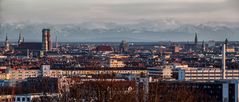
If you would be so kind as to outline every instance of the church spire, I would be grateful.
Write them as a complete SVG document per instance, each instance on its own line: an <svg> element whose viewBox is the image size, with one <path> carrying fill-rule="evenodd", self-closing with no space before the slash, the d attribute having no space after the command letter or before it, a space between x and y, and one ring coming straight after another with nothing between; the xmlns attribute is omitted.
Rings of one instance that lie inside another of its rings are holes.
<svg viewBox="0 0 239 102"><path fill-rule="evenodd" d="M6 34L5 42L8 42L8 35Z"/></svg>
<svg viewBox="0 0 239 102"><path fill-rule="evenodd" d="M24 36L22 39L22 42L24 42Z"/></svg>
<svg viewBox="0 0 239 102"><path fill-rule="evenodd" d="M56 34L55 39L55 48L58 48L58 39Z"/></svg>
<svg viewBox="0 0 239 102"><path fill-rule="evenodd" d="M197 45L198 41L197 33L195 33L195 35L194 44Z"/></svg>
<svg viewBox="0 0 239 102"><path fill-rule="evenodd" d="M224 42L224 43L226 47L227 50L228 44L228 39L226 38Z"/></svg>
<svg viewBox="0 0 239 102"><path fill-rule="evenodd" d="M228 39L226 38L224 43L227 45L228 43Z"/></svg>
<svg viewBox="0 0 239 102"><path fill-rule="evenodd" d="M203 39L202 46L202 50L204 53L205 49L205 44Z"/></svg>
<svg viewBox="0 0 239 102"><path fill-rule="evenodd" d="M23 41L22 37L22 33L19 33L18 45L22 43Z"/></svg>
<svg viewBox="0 0 239 102"><path fill-rule="evenodd" d="M9 51L10 49L10 47L8 39L8 35L6 33L5 46L5 51Z"/></svg>

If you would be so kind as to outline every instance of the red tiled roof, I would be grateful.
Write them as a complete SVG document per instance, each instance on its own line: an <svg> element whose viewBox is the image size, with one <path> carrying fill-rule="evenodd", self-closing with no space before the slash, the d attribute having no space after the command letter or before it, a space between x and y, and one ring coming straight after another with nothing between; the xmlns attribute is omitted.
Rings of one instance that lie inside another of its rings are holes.
<svg viewBox="0 0 239 102"><path fill-rule="evenodd" d="M38 42L23 42L25 43L21 43L19 46L19 48L23 49L36 50L41 50L42 48L42 43Z"/></svg>
<svg viewBox="0 0 239 102"><path fill-rule="evenodd" d="M113 48L110 46L100 45L102 46L97 46L96 49L98 51L113 51Z"/></svg>

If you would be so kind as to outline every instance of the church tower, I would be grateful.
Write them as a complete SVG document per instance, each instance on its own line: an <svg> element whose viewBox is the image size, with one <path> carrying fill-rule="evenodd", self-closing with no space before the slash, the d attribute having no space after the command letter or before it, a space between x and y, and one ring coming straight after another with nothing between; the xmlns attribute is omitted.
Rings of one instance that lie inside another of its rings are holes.
<svg viewBox="0 0 239 102"><path fill-rule="evenodd" d="M6 34L5 45L5 50L6 52L10 50L10 45L8 40L8 36Z"/></svg>
<svg viewBox="0 0 239 102"><path fill-rule="evenodd" d="M194 43L196 47L198 43L198 41L197 32L196 34L195 32L195 36Z"/></svg>
<svg viewBox="0 0 239 102"><path fill-rule="evenodd" d="M23 42L22 33L19 33L18 45L19 45Z"/></svg>

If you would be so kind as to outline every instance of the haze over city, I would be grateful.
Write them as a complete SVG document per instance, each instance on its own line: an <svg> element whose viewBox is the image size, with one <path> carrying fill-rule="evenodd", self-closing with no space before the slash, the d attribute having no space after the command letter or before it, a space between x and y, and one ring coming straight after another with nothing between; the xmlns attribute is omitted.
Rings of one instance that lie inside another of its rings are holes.
<svg viewBox="0 0 239 102"><path fill-rule="evenodd" d="M239 36L239 18L238 7L239 3L238 0L162 0L86 0L50 0L1 0L0 5L1 37L4 38L7 33L10 37L9 40L12 41L17 40L18 33L22 33L25 35L25 39L29 41L41 41L41 36L40 32L42 28L51 28L53 37L57 35L60 41L82 42L87 41L119 41L123 40L136 41L182 41L192 41L195 32L197 32L199 36L199 40L222 40L227 39L237 41Z"/></svg>

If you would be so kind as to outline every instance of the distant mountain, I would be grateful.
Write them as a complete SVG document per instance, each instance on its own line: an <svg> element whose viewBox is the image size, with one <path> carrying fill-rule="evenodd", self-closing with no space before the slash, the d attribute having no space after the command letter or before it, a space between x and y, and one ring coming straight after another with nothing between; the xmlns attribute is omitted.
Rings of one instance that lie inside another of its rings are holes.
<svg viewBox="0 0 239 102"><path fill-rule="evenodd" d="M152 21L148 20L140 20L135 23L122 24L110 22L85 22L77 24L56 24L34 23L29 22L13 23L2 23L0 27L1 38L0 41L4 41L6 33L8 34L10 41L17 41L18 35L21 32L24 36L26 41L41 41L41 28L50 28L52 35L53 42L57 34L59 41L72 41L76 42L81 41L119 41L123 40L136 41L178 41L192 41L194 37L194 33L197 32L199 40L224 40L226 37L230 40L239 40L239 23L221 22L212 22L200 24L191 24L183 23L178 21L165 19L167 20Z"/></svg>

